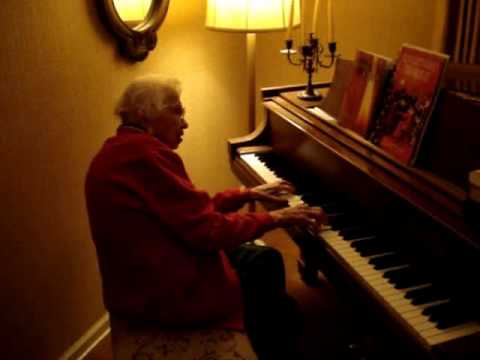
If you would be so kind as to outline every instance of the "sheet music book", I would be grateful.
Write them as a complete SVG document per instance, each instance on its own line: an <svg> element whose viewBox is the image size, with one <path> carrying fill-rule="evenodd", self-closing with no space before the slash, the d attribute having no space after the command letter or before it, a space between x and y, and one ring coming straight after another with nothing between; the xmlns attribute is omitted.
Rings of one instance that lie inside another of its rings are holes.
<svg viewBox="0 0 480 360"><path fill-rule="evenodd" d="M340 109L338 120L339 124L354 131L363 137L368 138L372 122L376 113L380 96L385 87L386 81L391 72L393 67L393 63L392 59L363 50L358 49L356 53L353 72L350 81L347 86L345 94Z"/></svg>
<svg viewBox="0 0 480 360"><path fill-rule="evenodd" d="M441 82L448 60L448 55L405 44L400 51L392 78L382 102L379 114L375 121L370 140L398 159L402 164L413 165L418 154L419 148L433 110L440 88Z"/></svg>

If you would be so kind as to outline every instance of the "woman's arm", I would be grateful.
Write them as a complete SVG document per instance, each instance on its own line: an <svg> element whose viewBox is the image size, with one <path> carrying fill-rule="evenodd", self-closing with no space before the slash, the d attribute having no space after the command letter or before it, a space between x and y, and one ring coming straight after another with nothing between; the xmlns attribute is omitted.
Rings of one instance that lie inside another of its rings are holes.
<svg viewBox="0 0 480 360"><path fill-rule="evenodd" d="M243 207L246 203L253 200L251 191L247 188L242 186L242 187L230 189L217 193L212 199L215 209L220 212L225 213L236 211Z"/></svg>
<svg viewBox="0 0 480 360"><path fill-rule="evenodd" d="M257 200L260 201L269 202L281 206L286 206L289 204L285 197L295 192L294 186L287 182L282 180L273 183L263 184L249 189L242 186L243 187L228 190L219 193L214 196L213 201L216 209L221 212L230 212L238 210L248 202Z"/></svg>

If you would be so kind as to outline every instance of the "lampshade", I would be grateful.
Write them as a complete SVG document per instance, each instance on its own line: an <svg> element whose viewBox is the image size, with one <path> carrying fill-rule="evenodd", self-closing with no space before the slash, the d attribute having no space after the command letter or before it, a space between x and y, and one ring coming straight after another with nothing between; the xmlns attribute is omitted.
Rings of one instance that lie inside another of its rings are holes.
<svg viewBox="0 0 480 360"><path fill-rule="evenodd" d="M296 26L300 24L300 0L208 0L207 4L206 27L213 30L240 32L261 32L281 30L288 28L290 18L290 11L293 1L294 11L294 15L292 25Z"/></svg>
<svg viewBox="0 0 480 360"><path fill-rule="evenodd" d="M113 0L114 5L117 12L121 19L125 22L140 22L144 20L152 4L152 0Z"/></svg>

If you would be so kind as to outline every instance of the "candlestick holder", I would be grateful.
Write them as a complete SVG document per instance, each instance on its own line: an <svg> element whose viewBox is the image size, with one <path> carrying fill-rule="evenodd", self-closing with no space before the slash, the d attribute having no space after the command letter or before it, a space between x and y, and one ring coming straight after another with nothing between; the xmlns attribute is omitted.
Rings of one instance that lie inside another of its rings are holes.
<svg viewBox="0 0 480 360"><path fill-rule="evenodd" d="M304 71L307 73L307 82L306 89L299 93L298 97L303 100L312 101L320 100L323 97L314 90L312 80L313 74L318 71L319 68L331 68L334 64L337 57L336 52L336 42L332 42L328 43L328 54L325 54L326 61L321 60L324 53L325 49L318 39L313 32L309 34L308 42L299 48L300 54L294 49L293 39L286 40L286 49L280 51L285 54L290 64L297 66L302 66Z"/></svg>

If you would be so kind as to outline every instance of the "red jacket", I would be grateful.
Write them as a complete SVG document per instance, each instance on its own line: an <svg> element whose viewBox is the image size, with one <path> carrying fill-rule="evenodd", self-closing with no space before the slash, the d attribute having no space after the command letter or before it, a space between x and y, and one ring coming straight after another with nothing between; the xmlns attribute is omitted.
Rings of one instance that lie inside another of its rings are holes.
<svg viewBox="0 0 480 360"><path fill-rule="evenodd" d="M186 172L181 158L168 147L150 135L131 128L120 127L116 136L109 138L93 160L88 171L85 188L88 212L93 240L95 244L102 278L104 301L108 311L141 316L145 314L166 325L190 325L215 322L241 329L242 300L239 280L223 251L230 249L255 238L273 227L273 221L269 213L232 213L245 203L248 193L237 190L226 191L211 198L206 192L195 189Z"/></svg>

